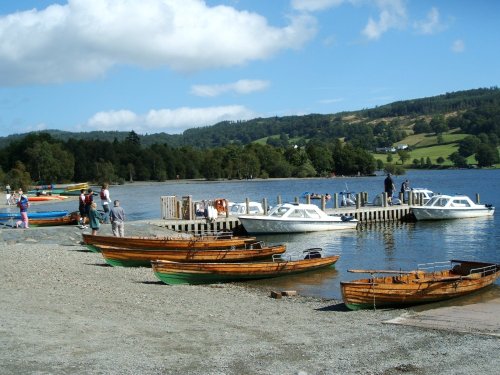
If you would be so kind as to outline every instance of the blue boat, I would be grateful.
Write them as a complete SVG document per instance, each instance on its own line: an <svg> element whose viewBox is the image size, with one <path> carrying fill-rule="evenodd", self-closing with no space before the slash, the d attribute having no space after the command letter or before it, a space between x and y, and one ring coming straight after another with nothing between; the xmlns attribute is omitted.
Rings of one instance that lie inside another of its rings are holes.
<svg viewBox="0 0 500 375"><path fill-rule="evenodd" d="M70 213L67 211L28 211L28 218L34 219L43 218L57 218L66 216ZM20 219L21 217L20 212L0 212L0 221L3 220Z"/></svg>

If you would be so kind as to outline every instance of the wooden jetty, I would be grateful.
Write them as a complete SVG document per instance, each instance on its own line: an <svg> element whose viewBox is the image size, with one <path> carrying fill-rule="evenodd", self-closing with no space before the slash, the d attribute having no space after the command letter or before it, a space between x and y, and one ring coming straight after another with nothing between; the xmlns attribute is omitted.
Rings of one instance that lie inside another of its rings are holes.
<svg viewBox="0 0 500 375"><path fill-rule="evenodd" d="M180 199L176 196L161 196L161 219L154 223L175 231L197 233L205 233L225 231L241 232L241 225L237 217L229 215L227 201L222 206L226 208L223 212L219 211L218 218L210 219L196 213L198 201L194 203L191 196L185 196ZM320 207L329 214L345 215L354 217L361 223L373 223L415 221L410 205L422 205L421 197L410 194L407 203L399 205L389 205L387 197L384 193L382 206L368 205L368 193L357 193L356 198L356 205L345 207L339 205L338 194L334 194L331 201L326 201L325 197L322 197ZM268 206L267 200L263 199L262 204L266 212ZM277 196L277 203L281 204L281 197ZM306 196L305 201L310 204L310 199ZM221 199L215 199L214 202L220 203ZM300 202L297 196L294 201ZM247 206L250 200L246 198Z"/></svg>

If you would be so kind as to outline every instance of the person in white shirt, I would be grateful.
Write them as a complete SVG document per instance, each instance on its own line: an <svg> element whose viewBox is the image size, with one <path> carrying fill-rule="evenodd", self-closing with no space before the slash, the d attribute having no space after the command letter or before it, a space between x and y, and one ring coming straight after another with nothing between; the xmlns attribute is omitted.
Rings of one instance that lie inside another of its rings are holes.
<svg viewBox="0 0 500 375"><path fill-rule="evenodd" d="M103 183L101 187L100 197L104 213L104 218L105 222L108 222L110 209L109 208L109 203L111 202L109 190L109 184L107 183Z"/></svg>

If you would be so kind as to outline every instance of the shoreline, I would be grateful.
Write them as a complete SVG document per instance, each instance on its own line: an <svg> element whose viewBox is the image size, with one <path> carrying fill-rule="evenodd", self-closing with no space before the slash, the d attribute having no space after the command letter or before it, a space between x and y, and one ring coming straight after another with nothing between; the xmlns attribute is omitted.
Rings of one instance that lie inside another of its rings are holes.
<svg viewBox="0 0 500 375"><path fill-rule="evenodd" d="M267 287L249 288L243 283L233 283L195 286L187 285L167 286L158 281L149 268L124 268L107 266L100 254L88 252L81 243L81 229L71 226L20 230L0 230L3 244L0 248L0 369L2 373L101 374L390 374L435 374L496 373L500 364L498 356L498 338L472 334L387 324L387 320L416 313L407 309L347 311L340 301L299 296L271 299ZM147 234L162 233L163 229L148 225L146 221L127 223L127 234L144 233L146 227ZM110 234L110 226L103 226L102 234Z"/></svg>

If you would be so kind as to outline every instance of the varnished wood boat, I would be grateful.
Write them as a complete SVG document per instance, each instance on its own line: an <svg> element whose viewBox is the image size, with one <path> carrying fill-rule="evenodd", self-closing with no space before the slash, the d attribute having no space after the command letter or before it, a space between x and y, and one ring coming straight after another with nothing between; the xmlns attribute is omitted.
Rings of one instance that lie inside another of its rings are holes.
<svg viewBox="0 0 500 375"><path fill-rule="evenodd" d="M286 245L264 246L260 241L249 245L243 248L225 249L195 249L191 248L179 249L144 249L122 248L112 247L104 245L98 245L106 262L113 266L122 266L127 267L146 266L151 267L151 261L156 260L165 260L181 262L235 262L250 261L268 258L269 260L273 255L285 253Z"/></svg>
<svg viewBox="0 0 500 375"><path fill-rule="evenodd" d="M396 307L434 302L461 296L474 292L492 284L500 275L500 264L471 261L452 260L451 263L445 262L421 265L417 271L353 270L349 272L368 273L372 274L371 278L341 282L341 289L344 302L349 309L355 310L365 308L388 307ZM387 274L384 276L375 276L375 275Z"/></svg>
<svg viewBox="0 0 500 375"><path fill-rule="evenodd" d="M83 233L82 235L84 244L93 252L100 252L98 245L105 245L120 248L151 249L227 249L231 248L244 247L249 244L256 241L255 237L232 237L208 236L198 237L192 236L188 238L184 238L180 236L164 237L141 237L135 236L123 237L119 237L99 235L94 235Z"/></svg>
<svg viewBox="0 0 500 375"><path fill-rule="evenodd" d="M62 217L48 218L29 219L29 225L38 227L39 226L49 226L72 225L76 225L80 217L78 213L76 212Z"/></svg>
<svg viewBox="0 0 500 375"><path fill-rule="evenodd" d="M305 259L298 259L279 256L270 261L227 263L195 263L164 261L160 260L151 262L156 277L166 284L199 284L214 283L255 279L271 278L305 272L315 270L320 268L334 265L339 257L338 255L332 256L322 257L318 249L312 249L312 252L306 251L305 255Z"/></svg>

